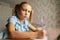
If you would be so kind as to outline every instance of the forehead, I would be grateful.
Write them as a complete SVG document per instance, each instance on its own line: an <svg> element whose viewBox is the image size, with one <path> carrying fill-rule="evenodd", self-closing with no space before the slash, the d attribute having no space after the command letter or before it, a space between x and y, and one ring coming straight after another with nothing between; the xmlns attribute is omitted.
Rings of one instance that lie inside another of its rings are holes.
<svg viewBox="0 0 60 40"><path fill-rule="evenodd" d="M24 9L32 10L31 6L28 4L23 4L22 7Z"/></svg>

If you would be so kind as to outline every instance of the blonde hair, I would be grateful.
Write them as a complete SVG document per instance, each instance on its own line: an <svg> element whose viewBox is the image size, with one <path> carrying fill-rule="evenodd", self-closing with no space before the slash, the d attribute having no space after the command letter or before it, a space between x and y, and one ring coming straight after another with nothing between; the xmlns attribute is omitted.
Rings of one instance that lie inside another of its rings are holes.
<svg viewBox="0 0 60 40"><path fill-rule="evenodd" d="M23 4L27 4L31 5L27 2L23 2L20 4L16 4L14 9L14 13L12 15L18 16L17 15L17 10L19 10L22 6ZM33 10L32 10L30 14L29 21L29 23L33 23L32 22Z"/></svg>

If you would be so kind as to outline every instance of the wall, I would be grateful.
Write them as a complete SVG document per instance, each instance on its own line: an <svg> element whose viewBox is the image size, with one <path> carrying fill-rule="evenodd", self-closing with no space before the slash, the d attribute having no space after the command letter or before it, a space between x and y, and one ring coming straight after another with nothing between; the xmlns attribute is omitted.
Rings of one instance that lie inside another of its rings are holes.
<svg viewBox="0 0 60 40"><path fill-rule="evenodd" d="M11 16L12 12L12 8L10 8L9 4L8 4L1 2L0 3L0 32L4 30L5 28L5 26L7 22L8 17Z"/></svg>
<svg viewBox="0 0 60 40"><path fill-rule="evenodd" d="M34 0L32 3L33 8L35 12L34 15L34 19L33 19L35 23L39 24L40 22L40 18L44 18L44 21L47 27L60 27L60 17L59 19L60 15L60 10L59 12L60 8L60 5L59 7L60 3L59 4L60 0Z"/></svg>

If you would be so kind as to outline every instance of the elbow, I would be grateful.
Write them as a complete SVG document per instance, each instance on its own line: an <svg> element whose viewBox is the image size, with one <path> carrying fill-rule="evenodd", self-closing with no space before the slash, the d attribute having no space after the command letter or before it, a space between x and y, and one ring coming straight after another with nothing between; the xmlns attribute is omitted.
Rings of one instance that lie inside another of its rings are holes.
<svg viewBox="0 0 60 40"><path fill-rule="evenodd" d="M14 38L13 34L15 33L13 32L8 32L8 38Z"/></svg>

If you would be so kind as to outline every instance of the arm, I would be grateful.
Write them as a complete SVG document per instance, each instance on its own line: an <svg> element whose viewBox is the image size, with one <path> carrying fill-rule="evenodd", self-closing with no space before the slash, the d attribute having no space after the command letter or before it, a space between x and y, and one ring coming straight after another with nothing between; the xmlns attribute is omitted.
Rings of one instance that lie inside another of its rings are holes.
<svg viewBox="0 0 60 40"><path fill-rule="evenodd" d="M11 38L36 38L38 33L36 32L25 32L15 31L15 29L13 23L9 23L8 28L9 35L8 33L10 39Z"/></svg>
<svg viewBox="0 0 60 40"><path fill-rule="evenodd" d="M34 32L38 30L38 29L31 25L29 27L33 32L34 30Z"/></svg>
<svg viewBox="0 0 60 40"><path fill-rule="evenodd" d="M31 25L29 28L35 32L38 32L38 37L43 37L47 36L47 31L45 30L40 30Z"/></svg>

